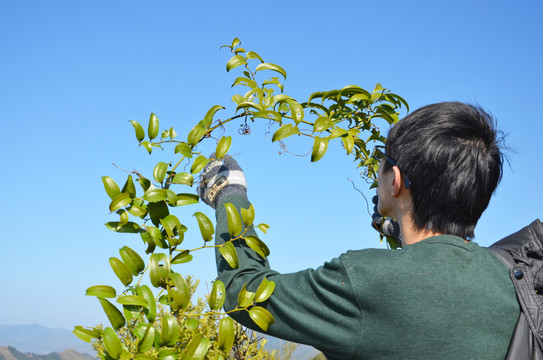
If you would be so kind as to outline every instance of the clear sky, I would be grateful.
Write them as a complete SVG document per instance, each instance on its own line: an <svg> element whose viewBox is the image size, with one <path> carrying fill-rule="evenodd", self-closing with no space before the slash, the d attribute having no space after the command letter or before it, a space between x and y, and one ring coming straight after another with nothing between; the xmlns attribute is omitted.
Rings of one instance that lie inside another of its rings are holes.
<svg viewBox="0 0 543 360"><path fill-rule="evenodd" d="M164 129L173 126L183 137L214 103L228 107L216 115L223 118L234 113L230 87L236 75L224 70L231 53L218 47L238 36L246 49L258 52L266 61L281 65L289 73L284 92L302 101L315 91L336 89L353 84L372 90L377 82L406 98L413 110L428 103L456 100L479 104L497 118L499 126L508 136L510 167L506 165L503 180L476 230L476 241L487 246L543 215L541 188L543 49L543 4L540 0L500 1L285 1L56 1L0 1L0 88L1 130L2 239L0 324L38 324L71 329L74 325L93 325L106 321L97 299L83 296L87 287L101 283L122 287L107 263L126 244L143 254L144 247L137 235L114 234L102 224L116 219L108 211L109 200L99 177L109 175L122 185L127 175L113 166L113 161L122 168L151 174L154 162L176 160L170 148L150 156L138 146L129 120L139 120L145 127L151 112L157 114ZM309 159L278 153L279 148L264 135L267 126L254 123L251 137L234 136L232 152L246 172L250 200L255 204L257 219L272 226L264 238L271 249L270 264L282 273L319 266L349 249L383 247L371 227L364 200L347 179L353 179L369 198L371 194L338 143L330 146L329 154L313 165ZM216 274L212 251L204 251L189 265L179 265L176 271L202 278L202 293ZM198 245L201 239L191 212L202 211L212 217L214 212L203 205L176 213L192 229L185 242ZM310 147L286 141L290 149L305 153Z"/></svg>

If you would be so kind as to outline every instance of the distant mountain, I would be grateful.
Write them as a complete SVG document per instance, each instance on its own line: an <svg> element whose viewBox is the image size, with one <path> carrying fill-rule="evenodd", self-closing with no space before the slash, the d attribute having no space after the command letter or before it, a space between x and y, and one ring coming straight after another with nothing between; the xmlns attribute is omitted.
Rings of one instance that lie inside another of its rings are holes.
<svg viewBox="0 0 543 360"><path fill-rule="evenodd" d="M90 344L84 342L74 335L70 330L58 328L55 329L46 327L36 324L30 325L14 325L12 326L0 325L0 346L10 346L21 351L40 355L52 353L61 353L68 349L73 349L77 352L91 354L95 353Z"/></svg>
<svg viewBox="0 0 543 360"><path fill-rule="evenodd" d="M52 353L44 355L38 355L30 353L23 353L12 347L8 347L2 346L0 349L0 360L89 360L94 359L89 355L80 353L72 349L66 350L60 353Z"/></svg>

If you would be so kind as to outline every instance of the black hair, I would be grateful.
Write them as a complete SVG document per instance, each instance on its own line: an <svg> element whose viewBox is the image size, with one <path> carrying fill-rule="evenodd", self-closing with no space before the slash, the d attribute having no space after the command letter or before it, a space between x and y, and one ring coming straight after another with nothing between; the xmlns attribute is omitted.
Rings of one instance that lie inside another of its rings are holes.
<svg viewBox="0 0 543 360"><path fill-rule="evenodd" d="M401 172L407 176L411 183L409 188L413 204L412 213L415 229L455 235L468 239L474 237L474 228L483 212L487 207L491 197L502 177L503 157L501 150L503 135L496 130L495 121L492 116L479 107L458 102L443 102L422 107L402 119L390 130L386 145L386 155L396 161ZM391 165L385 162L383 171L390 171Z"/></svg>

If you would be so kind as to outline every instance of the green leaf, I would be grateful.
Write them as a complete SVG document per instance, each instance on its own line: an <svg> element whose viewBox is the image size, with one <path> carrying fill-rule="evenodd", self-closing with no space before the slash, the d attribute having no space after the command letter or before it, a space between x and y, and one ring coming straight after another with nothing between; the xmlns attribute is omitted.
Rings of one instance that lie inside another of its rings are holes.
<svg viewBox="0 0 543 360"><path fill-rule="evenodd" d="M190 172L193 174L200 172L205 166L210 161L205 156L199 155L194 161L191 167Z"/></svg>
<svg viewBox="0 0 543 360"><path fill-rule="evenodd" d="M155 180L159 183L162 183L164 179L169 165L163 162L159 162L155 167L153 172L153 176Z"/></svg>
<svg viewBox="0 0 543 360"><path fill-rule="evenodd" d="M148 190L150 188L151 184L151 182L147 179L143 177L139 177L137 181L138 181L144 192Z"/></svg>
<svg viewBox="0 0 543 360"><path fill-rule="evenodd" d="M187 319L185 324L187 329L191 331L193 331L197 329L199 324L199 322L197 319L193 318L188 318L190 319Z"/></svg>
<svg viewBox="0 0 543 360"><path fill-rule="evenodd" d="M314 122L313 132L321 132L326 130L333 126L333 122L327 117L325 116L321 116Z"/></svg>
<svg viewBox="0 0 543 360"><path fill-rule="evenodd" d="M145 193L143 199L151 203L156 202L163 201L167 199L167 194L165 190L163 189L158 189L153 187L148 189ZM148 210L150 211L149 207Z"/></svg>
<svg viewBox="0 0 543 360"><path fill-rule="evenodd" d="M185 354L184 355L183 360L200 360L204 359L209 347L209 339L205 338L200 334L196 334L194 338L190 341L185 350Z"/></svg>
<svg viewBox="0 0 543 360"><path fill-rule="evenodd" d="M350 98L347 102L347 104L349 104L360 101L365 100L369 100L371 99L371 95L368 93L360 93L362 94L357 94L350 97Z"/></svg>
<svg viewBox="0 0 543 360"><path fill-rule="evenodd" d="M350 154L352 152L354 145L354 139L352 136L348 135L343 137L342 138L343 145L347 153L348 154Z"/></svg>
<svg viewBox="0 0 543 360"><path fill-rule="evenodd" d="M257 66L255 72L257 72L263 70L271 70L279 73L284 76L285 81L287 77L286 71L278 65L270 63L262 63Z"/></svg>
<svg viewBox="0 0 543 360"><path fill-rule="evenodd" d="M129 222L122 224L119 222L109 222L105 224L107 228L116 232L123 233L139 233L143 231L140 226L139 224L133 222Z"/></svg>
<svg viewBox="0 0 543 360"><path fill-rule="evenodd" d="M272 142L282 140L292 135L298 134L300 133L298 127L294 126L291 124L281 126L273 135L272 140Z"/></svg>
<svg viewBox="0 0 543 360"><path fill-rule="evenodd" d="M196 125L191 130L188 135L187 142L188 144L191 148L197 145L201 138L205 135L206 131L201 125Z"/></svg>
<svg viewBox="0 0 543 360"><path fill-rule="evenodd" d="M236 237L241 233L242 229L242 221L239 213L235 206L231 203L225 203L224 206L227 212L227 222L229 233L231 237Z"/></svg>
<svg viewBox="0 0 543 360"><path fill-rule="evenodd" d="M109 262L114 272L120 280L125 286L127 286L131 283L133 279L132 274L130 270L120 259L113 257L109 258Z"/></svg>
<svg viewBox="0 0 543 360"><path fill-rule="evenodd" d="M261 63L264 63L263 59L255 52L253 51L249 51L248 53L247 51L246 58L247 60L252 59L256 59L260 60Z"/></svg>
<svg viewBox="0 0 543 360"><path fill-rule="evenodd" d="M159 254L151 254L149 262L149 273L151 282L154 287L167 287L167 280L171 272L171 269L169 259L166 254L161 253Z"/></svg>
<svg viewBox="0 0 543 360"><path fill-rule="evenodd" d="M264 308L257 306L255 306L249 310L249 314L251 318L263 331L267 331L269 327L274 321L273 317L269 311Z"/></svg>
<svg viewBox="0 0 543 360"><path fill-rule="evenodd" d="M241 85L246 86L250 88L254 88L258 87L258 84L254 81L251 79L250 79L243 77L237 77L231 87L233 87L237 85Z"/></svg>
<svg viewBox="0 0 543 360"><path fill-rule="evenodd" d="M219 326L218 348L228 354L232 348L234 342L235 336L235 326L233 320L229 317L224 317L219 321Z"/></svg>
<svg viewBox="0 0 543 360"><path fill-rule="evenodd" d="M272 281L267 280L267 278L264 278L257 290L255 296L255 302L259 303L262 302L266 301L272 294L275 288L275 283Z"/></svg>
<svg viewBox="0 0 543 360"><path fill-rule="evenodd" d="M85 295L92 296L94 296L104 298L115 298L116 296L116 292L114 288L110 286L104 285L95 285L97 286L92 286L87 289Z"/></svg>
<svg viewBox="0 0 543 360"><path fill-rule="evenodd" d="M186 143L180 143L176 145L175 150L175 154L180 153L185 156L189 158L192 158L191 147Z"/></svg>
<svg viewBox="0 0 543 360"><path fill-rule="evenodd" d="M213 118L216 112L221 109L225 109L225 107L219 105L215 105L211 107L206 114L203 121L205 126L205 127L209 127L211 124L213 120Z"/></svg>
<svg viewBox="0 0 543 360"><path fill-rule="evenodd" d="M183 250L172 259L171 264L179 264L188 262L192 260L193 258L193 256L189 254L191 252L188 250Z"/></svg>
<svg viewBox="0 0 543 360"><path fill-rule="evenodd" d="M176 173L172 180L171 179L171 183L176 184L182 184L192 186L194 181L194 179L193 175L185 172L181 172L183 173Z"/></svg>
<svg viewBox="0 0 543 360"><path fill-rule="evenodd" d="M261 105L250 101L244 101L240 103L239 103L236 108L236 113L239 109L244 108L253 108L259 111L260 111L264 110Z"/></svg>
<svg viewBox="0 0 543 360"><path fill-rule="evenodd" d="M262 223L258 225L257 228L259 228L262 232L266 234L269 227L270 226L264 223Z"/></svg>
<svg viewBox="0 0 543 360"><path fill-rule="evenodd" d="M243 96L242 96L238 94L232 96L232 101L236 103L237 104L239 104L243 102L244 100Z"/></svg>
<svg viewBox="0 0 543 360"><path fill-rule="evenodd" d="M109 355L114 359L119 359L121 355L122 351L122 347L121 342L117 336L117 335L113 329L108 327L103 330L103 342L106 350Z"/></svg>
<svg viewBox="0 0 543 360"><path fill-rule="evenodd" d="M138 343L137 348L138 352L143 353L144 353L150 350L154 344L155 340L156 328L151 324L148 325L142 340ZM136 358L137 360L138 358L139 354Z"/></svg>
<svg viewBox="0 0 543 360"><path fill-rule="evenodd" d="M293 120L297 125L303 120L304 116L304 112L303 108L297 101L288 99L286 101L288 104L291 111L291 116Z"/></svg>
<svg viewBox="0 0 543 360"><path fill-rule="evenodd" d="M234 55L227 63L226 68L228 73L231 69L233 69L239 66L246 64L246 60L244 56L240 55Z"/></svg>
<svg viewBox="0 0 543 360"><path fill-rule="evenodd" d="M129 194L131 198L135 198L136 194L136 189L131 175L129 175L125 183L121 192L123 193L127 193Z"/></svg>
<svg viewBox="0 0 543 360"><path fill-rule="evenodd" d="M133 215L139 217L143 219L147 213L147 210L143 207L133 204L128 208L128 212ZM139 224L138 227L139 229Z"/></svg>
<svg viewBox="0 0 543 360"><path fill-rule="evenodd" d="M177 231L179 233L182 232L183 227L178 218L174 215L169 215L164 218L160 220L161 224L165 230L169 238L173 238L175 236Z"/></svg>
<svg viewBox="0 0 543 360"><path fill-rule="evenodd" d="M158 353L157 355L159 360L177 360L178 358L179 353L178 352L175 348L162 348Z"/></svg>
<svg viewBox="0 0 543 360"><path fill-rule="evenodd" d="M126 321L120 310L119 310L112 304L107 300L103 298L97 298L100 302L105 313L114 329L118 330L125 325Z"/></svg>
<svg viewBox="0 0 543 360"><path fill-rule="evenodd" d="M77 336L82 340L89 343L92 343L92 339L98 339L102 337L101 332L94 329L92 330L90 329L86 329L81 326L75 326L73 332L76 336Z"/></svg>
<svg viewBox="0 0 543 360"><path fill-rule="evenodd" d="M248 209L244 208L241 208L241 215L243 222L246 226L248 226L252 225L255 217L255 213L254 206L253 207L252 203Z"/></svg>
<svg viewBox="0 0 543 360"><path fill-rule="evenodd" d="M172 282L170 282L170 287L168 290L168 296L171 302L171 306L172 310L177 311L186 308L190 301L190 290L186 281L183 276L177 273L171 273L170 278Z"/></svg>
<svg viewBox="0 0 543 360"><path fill-rule="evenodd" d="M384 89L380 83L377 83L372 93L382 92Z"/></svg>
<svg viewBox="0 0 543 360"><path fill-rule="evenodd" d="M135 130L135 134L138 141L139 142L140 142L144 139L145 135L143 127L136 121L131 120L130 122L133 126Z"/></svg>
<svg viewBox="0 0 543 360"><path fill-rule="evenodd" d="M328 137L324 138L321 138L315 135L315 139L312 152L311 159L312 162L315 162L321 159L324 155L326 151L328 146L329 139Z"/></svg>
<svg viewBox="0 0 543 360"><path fill-rule="evenodd" d="M159 229L153 226L147 226L147 232L149 233L150 237L155 245L159 246L159 247L164 249L168 248L168 245L164 239L163 235Z"/></svg>
<svg viewBox="0 0 543 360"><path fill-rule="evenodd" d="M269 249L266 244L257 237L252 235L244 238L245 241L248 246L263 258L266 259L266 258L270 253Z"/></svg>
<svg viewBox="0 0 543 360"><path fill-rule="evenodd" d="M160 341L161 345L170 346L175 345L180 335L180 330L179 325L176 318L169 314L165 314L162 319L162 323L160 335Z"/></svg>
<svg viewBox="0 0 543 360"><path fill-rule="evenodd" d="M198 203L199 199L198 195L194 194L184 193L181 193L177 194L177 201L176 206L183 206Z"/></svg>
<svg viewBox="0 0 543 360"><path fill-rule="evenodd" d="M156 317L157 306L155 300L154 296L150 288L146 285L136 287L136 294L144 298L147 302L147 306L144 310L145 315L149 322L153 322Z"/></svg>
<svg viewBox="0 0 543 360"><path fill-rule="evenodd" d="M159 122L157 116L153 113L151 113L148 128L148 134L149 140L153 140L158 135L159 129Z"/></svg>
<svg viewBox="0 0 543 360"><path fill-rule="evenodd" d="M269 110L262 110L264 111L259 111L253 114L254 119L255 118L262 118L276 121L280 123L282 121L282 117L281 114L275 111Z"/></svg>
<svg viewBox="0 0 543 360"><path fill-rule="evenodd" d="M130 305L147 307L148 303L146 299L140 296L134 295L126 295L118 297L117 300L118 303L124 305Z"/></svg>
<svg viewBox="0 0 543 360"><path fill-rule="evenodd" d="M253 302L255 296L254 292L247 291L246 287L246 283L245 283L240 291L238 295L238 306L242 308L244 308L250 306Z"/></svg>
<svg viewBox="0 0 543 360"><path fill-rule="evenodd" d="M132 199L128 193L120 193L112 200L109 206L110 211L112 212L117 210L127 205L131 202L132 202Z"/></svg>
<svg viewBox="0 0 543 360"><path fill-rule="evenodd" d="M113 199L118 196L121 192L118 186L113 179L108 176L103 176L102 179L104 187L108 195L111 199Z"/></svg>
<svg viewBox="0 0 543 360"><path fill-rule="evenodd" d="M235 269L239 267L239 262L236 250L234 246L231 242L228 242L222 245L219 249L219 251L224 259L225 259L230 266L231 268Z"/></svg>
<svg viewBox="0 0 543 360"><path fill-rule="evenodd" d="M206 215L200 212L198 212L194 213L195 218L196 217L200 230L202 237L205 242L211 241L213 239L214 229L213 223L211 221Z"/></svg>
<svg viewBox="0 0 543 360"><path fill-rule="evenodd" d="M169 189L165 189L166 194L168 203L173 206L176 206L177 202L177 196L175 192L173 190Z"/></svg>
<svg viewBox="0 0 543 360"><path fill-rule="evenodd" d="M137 275L145 269L145 264L143 260L137 252L127 246L125 246L119 250L120 255L123 261L131 271L133 275Z"/></svg>
<svg viewBox="0 0 543 360"><path fill-rule="evenodd" d="M160 220L168 215L169 215L169 210L167 205L165 201L159 201L157 202L149 202L147 205L147 209L151 218L152 222L155 226L159 226L160 222ZM164 192L162 192L166 197L167 199L167 194L164 190Z"/></svg>
<svg viewBox="0 0 543 360"><path fill-rule="evenodd" d="M231 136L224 137L224 135L219 141L216 148L215 155L217 159L224 157L230 148L232 140Z"/></svg>
<svg viewBox="0 0 543 360"><path fill-rule="evenodd" d="M225 301L226 293L225 286L223 282L219 280L217 280L213 282L213 286L209 297L209 305L211 310L220 310L223 306Z"/></svg>
<svg viewBox="0 0 543 360"><path fill-rule="evenodd" d="M235 37L237 38L234 38L232 42L231 47L232 48L241 44L241 40L240 42L239 38Z"/></svg>
<svg viewBox="0 0 543 360"><path fill-rule="evenodd" d="M152 146L150 142L148 141L144 141L140 143L140 146L144 146L144 147L148 152L150 155L152 152Z"/></svg>

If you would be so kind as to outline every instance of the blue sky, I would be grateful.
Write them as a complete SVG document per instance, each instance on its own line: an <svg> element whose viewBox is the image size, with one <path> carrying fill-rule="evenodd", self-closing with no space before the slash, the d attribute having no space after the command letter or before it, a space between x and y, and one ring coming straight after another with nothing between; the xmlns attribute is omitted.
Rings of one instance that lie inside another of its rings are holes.
<svg viewBox="0 0 543 360"><path fill-rule="evenodd" d="M170 148L149 156L137 143L129 120L137 120L145 126L151 112L156 113L164 129L173 126L183 136L215 103L228 107L217 115L223 118L234 113L231 85L236 75L224 71L230 52L218 48L238 36L247 50L257 51L266 61L281 65L289 73L284 92L303 102L314 91L334 89L353 84L372 90L377 82L406 98L412 109L434 102L456 100L479 104L497 118L499 126L507 134L511 167L505 166L504 178L475 232L478 243L487 245L541 217L543 208L540 186L543 121L540 108L543 79L543 4L540 0L502 1L396 1L378 2L356 1L193 2L171 1L3 1L0 5L0 108L2 112L1 184L3 192L0 216L4 221L2 242L0 324L38 323L46 326L71 328L75 325L93 325L106 320L97 300L83 295L87 287L101 283L122 286L109 267L108 258L126 244L143 254L144 247L137 236L111 233L103 224L116 219L108 214L109 201L99 177L109 175L122 185L128 175L111 164L149 174L156 162L176 160ZM283 273L318 266L348 250L383 246L369 224L365 201L346 178L353 179L368 197L372 195L339 145L332 146L324 159L312 165L309 159L278 153L279 148L265 137L266 125L254 123L251 137L234 136L232 152L246 173L250 199L256 207L257 219L272 226L264 238L271 248L270 265ZM202 293L216 274L212 251L202 251L191 264L179 265L176 271L202 279ZM202 205L178 211L181 221L194 230L185 241L199 245L200 237L192 213L200 210L213 217L212 210ZM286 141L292 151L306 153L310 145Z"/></svg>

